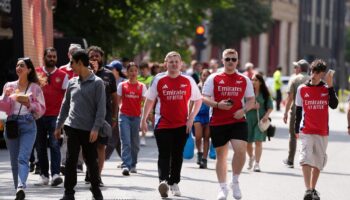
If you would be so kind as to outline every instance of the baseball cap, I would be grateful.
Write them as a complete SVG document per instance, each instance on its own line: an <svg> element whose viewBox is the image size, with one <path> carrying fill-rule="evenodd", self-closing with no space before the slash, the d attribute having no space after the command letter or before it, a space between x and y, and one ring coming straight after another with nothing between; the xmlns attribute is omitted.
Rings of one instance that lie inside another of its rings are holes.
<svg viewBox="0 0 350 200"><path fill-rule="evenodd" d="M309 66L309 63L304 59L302 59L296 62L293 62L293 65L296 66L301 66L299 67L304 66Z"/></svg>
<svg viewBox="0 0 350 200"><path fill-rule="evenodd" d="M113 68L119 71L122 70L122 63L121 62L117 60L113 60L112 62L106 65L106 67L111 68L109 69L113 69Z"/></svg>

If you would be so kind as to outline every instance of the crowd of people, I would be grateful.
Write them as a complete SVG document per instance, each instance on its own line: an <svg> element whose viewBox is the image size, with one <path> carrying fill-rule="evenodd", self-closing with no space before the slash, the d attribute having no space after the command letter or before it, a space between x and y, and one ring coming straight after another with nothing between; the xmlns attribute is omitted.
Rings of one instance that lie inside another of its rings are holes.
<svg viewBox="0 0 350 200"><path fill-rule="evenodd" d="M87 165L85 182L91 184L90 190L95 200L103 200L103 195L100 188L105 186L102 180L104 161L110 159L115 149L121 160L122 175L127 176L137 172L138 154L141 146L147 145L145 137L149 127L152 127L158 149L158 190L161 197L168 197L170 191L175 196L181 196L180 187L183 153L188 137L194 134L197 153L197 163L201 169L206 169L210 145L216 149L216 171L219 189L217 200L227 199L230 187L234 199L241 199L243 195L240 188L239 179L248 154L247 169L260 173L263 144L266 139L266 131L260 128L260 124L268 121L273 110L273 99L266 85L263 74L254 69L253 63L245 63L245 72L241 73L238 68L239 59L237 50L227 49L222 52L221 68L218 60L212 59L209 64L192 61L190 67L183 63L180 53L173 51L168 53L161 64L157 63L143 62L139 64L125 60L114 60L105 66L104 52L99 46L92 46L85 50L78 44L71 44L68 50L69 63L57 68L57 51L51 47L44 50L44 66L35 67L29 58L20 58L15 68L19 79L5 84L0 102L0 109L8 114L7 121L16 121L18 128L17 136L10 130L9 125L5 130L5 138L10 154L14 186L16 190L16 200L25 199L26 180L30 171L40 175L36 186L46 185L57 186L63 183L65 189L62 200L74 200L75 187L77 183L77 172L83 171L83 163ZM282 161L287 166L293 168L296 148L296 138L300 137L302 146L300 162L303 172L306 189L304 200L319 200L319 194L316 190L316 184L321 170L326 165L326 156L328 129L328 106L333 109L337 107L338 101L333 88L333 73L327 73L327 64L321 60L316 60L310 65L305 59L294 63L295 74L288 85L286 105L283 121L289 124L290 141L288 158ZM281 67L273 74L276 93L276 111L280 110L281 96ZM227 182L227 158L230 147L234 153L231 164L233 174L229 185ZM316 114L325 116L322 126L315 126ZM46 154L50 148L50 157Z"/></svg>

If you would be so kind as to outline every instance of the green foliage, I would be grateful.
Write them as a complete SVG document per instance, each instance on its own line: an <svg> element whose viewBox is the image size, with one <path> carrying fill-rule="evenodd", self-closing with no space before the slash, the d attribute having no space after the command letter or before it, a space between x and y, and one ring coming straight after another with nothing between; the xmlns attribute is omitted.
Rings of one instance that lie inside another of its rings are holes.
<svg viewBox="0 0 350 200"><path fill-rule="evenodd" d="M213 14L211 22L211 27L210 32L212 36L210 41L215 45L227 47L242 39L246 37L251 36L257 35L263 32L267 31L272 22L271 15L271 11L269 5L263 4L258 0L231 0L231 5L225 8L221 8L213 9Z"/></svg>
<svg viewBox="0 0 350 200"><path fill-rule="evenodd" d="M136 55L150 51L152 60L163 61L165 54L170 51L175 50L179 52L184 58L184 60L189 61L191 54L189 51L189 47L191 40L195 35L195 28L205 20L210 20L210 15L212 15L211 29L212 39L212 43L220 45L227 45L251 34L257 34L266 30L270 17L270 13L268 8L253 0L206 0L204 1L194 0L95 0L59 0L54 15L55 28L64 33L65 36L76 36L86 38L89 44L101 46L108 55L133 58Z"/></svg>

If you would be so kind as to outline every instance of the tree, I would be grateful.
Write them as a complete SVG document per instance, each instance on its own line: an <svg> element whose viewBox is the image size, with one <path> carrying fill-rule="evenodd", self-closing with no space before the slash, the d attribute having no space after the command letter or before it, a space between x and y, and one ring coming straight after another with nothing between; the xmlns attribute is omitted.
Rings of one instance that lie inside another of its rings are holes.
<svg viewBox="0 0 350 200"><path fill-rule="evenodd" d="M227 7L221 7L213 10L212 18L210 24L211 42L216 45L220 46L227 47L237 42L246 37L251 36L257 35L268 30L269 27L272 22L271 15L271 11L269 5L263 4L258 0L233 0L225 2Z"/></svg>

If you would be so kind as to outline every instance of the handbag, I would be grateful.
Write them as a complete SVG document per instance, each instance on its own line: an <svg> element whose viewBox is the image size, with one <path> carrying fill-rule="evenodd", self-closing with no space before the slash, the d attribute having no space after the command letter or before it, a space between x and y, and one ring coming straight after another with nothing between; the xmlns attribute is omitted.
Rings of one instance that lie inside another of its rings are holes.
<svg viewBox="0 0 350 200"><path fill-rule="evenodd" d="M259 130L262 132L264 132L268 129L271 124L271 123L270 119L265 121L265 123L261 118L260 120L259 114L259 110L257 110L257 119L259 120L258 123Z"/></svg>
<svg viewBox="0 0 350 200"><path fill-rule="evenodd" d="M194 155L194 147L195 147L194 143L194 139L191 132L190 134L189 132L188 137L186 143L184 147L183 154L183 158L186 159L192 159ZM193 127L192 130L193 132Z"/></svg>
<svg viewBox="0 0 350 200"><path fill-rule="evenodd" d="M19 111L17 115L17 118L14 120L10 120L6 121L5 125L6 135L8 139L15 139L19 136L18 119L21 111L22 105L21 103ZM26 89L24 94L26 94L27 91L29 87L29 83Z"/></svg>
<svg viewBox="0 0 350 200"><path fill-rule="evenodd" d="M270 138L275 136L276 127L272 125L270 125L266 131L266 135L267 135L269 142L270 140Z"/></svg>
<svg viewBox="0 0 350 200"><path fill-rule="evenodd" d="M112 135L112 128L109 123L108 123L105 119L102 127L101 127L99 131L99 135L102 137L111 137Z"/></svg>

